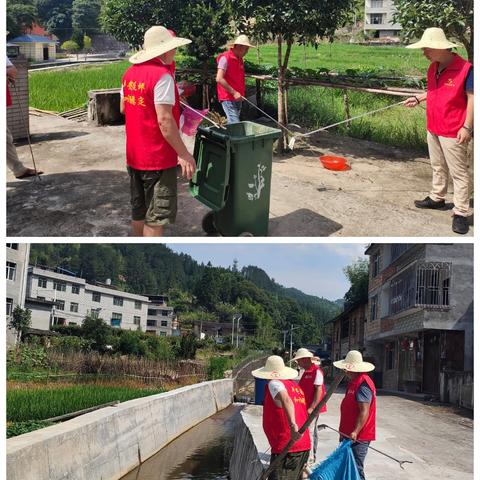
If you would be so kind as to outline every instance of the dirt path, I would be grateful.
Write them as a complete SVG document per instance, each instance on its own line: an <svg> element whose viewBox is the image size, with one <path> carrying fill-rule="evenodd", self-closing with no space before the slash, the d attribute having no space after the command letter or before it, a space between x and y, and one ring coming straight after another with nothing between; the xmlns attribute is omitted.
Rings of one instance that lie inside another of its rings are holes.
<svg viewBox="0 0 480 480"><path fill-rule="evenodd" d="M413 200L424 197L429 191L431 173L427 158L419 157L383 145L323 133L315 137L311 150L297 150L292 154L274 158L271 195L270 236L452 236L450 211L422 211L413 207ZM11 172L7 172L7 234L11 236L129 236L129 204L128 179L124 165L124 126L95 127L49 115L30 115L33 146L38 168L46 171L41 180L16 181ZM204 236L200 222L208 209L190 196L187 183L182 180L179 184L179 213L176 224L167 228L168 236ZM347 157L353 168L346 172L334 172L326 170L319 164L318 155L330 153ZM31 163L28 145L18 146L19 157L27 166Z"/></svg>

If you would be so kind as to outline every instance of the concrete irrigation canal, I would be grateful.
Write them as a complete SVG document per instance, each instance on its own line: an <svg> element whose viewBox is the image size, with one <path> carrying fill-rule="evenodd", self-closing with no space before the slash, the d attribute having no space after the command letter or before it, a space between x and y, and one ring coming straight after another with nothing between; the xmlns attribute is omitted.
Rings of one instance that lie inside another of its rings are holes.
<svg viewBox="0 0 480 480"><path fill-rule="evenodd" d="M268 465L270 454L268 444L262 428L262 406L233 403L234 380L226 379L196 384L160 394L133 400L92 412L60 424L15 437L7 440L7 480L257 480ZM433 404L418 398L406 398L379 392L377 407L377 439L375 447L396 457L414 462L401 471L396 463L374 452L369 453L366 462L366 475L369 480L434 480L441 478L448 480L473 480L473 416L471 412L443 404ZM331 396L327 412L321 414L319 422L337 428L342 391ZM323 429L319 433L318 460L326 458L338 444L338 435ZM239 391L238 376L234 391Z"/></svg>

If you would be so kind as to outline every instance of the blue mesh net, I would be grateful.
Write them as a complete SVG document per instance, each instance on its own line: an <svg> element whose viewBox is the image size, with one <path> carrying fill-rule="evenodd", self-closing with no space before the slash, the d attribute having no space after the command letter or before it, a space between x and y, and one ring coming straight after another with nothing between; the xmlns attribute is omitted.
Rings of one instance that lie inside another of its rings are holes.
<svg viewBox="0 0 480 480"><path fill-rule="evenodd" d="M324 461L314 468L310 476L310 480L360 480L360 478L351 447L351 440L347 440L342 442L338 448Z"/></svg>

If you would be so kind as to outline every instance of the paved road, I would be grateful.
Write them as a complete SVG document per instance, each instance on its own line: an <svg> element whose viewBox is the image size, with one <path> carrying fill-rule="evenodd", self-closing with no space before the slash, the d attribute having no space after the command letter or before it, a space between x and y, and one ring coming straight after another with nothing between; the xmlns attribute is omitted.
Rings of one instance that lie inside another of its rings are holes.
<svg viewBox="0 0 480 480"><path fill-rule="evenodd" d="M389 395L379 395L377 401L377 440L371 445L400 460L411 460L414 464L405 464L405 470L400 469L397 463L373 451L368 452L365 467L367 480L439 480L473 480L473 421L468 415L469 411L461 411L449 406L440 406ZM317 462L325 458L337 447L338 435L330 430L320 430L319 435L319 446L317 450ZM343 394L334 394L328 403L328 411L320 416L319 422L337 428L339 407ZM266 450L266 440L261 429L261 422L254 421L255 439L259 448ZM252 413L259 407L247 407Z"/></svg>

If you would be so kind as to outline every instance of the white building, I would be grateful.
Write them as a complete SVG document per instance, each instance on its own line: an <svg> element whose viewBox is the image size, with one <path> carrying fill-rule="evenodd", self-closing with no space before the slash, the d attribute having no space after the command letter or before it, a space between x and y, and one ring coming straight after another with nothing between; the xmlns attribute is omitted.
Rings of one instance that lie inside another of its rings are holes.
<svg viewBox="0 0 480 480"><path fill-rule="evenodd" d="M6 303L7 325L10 321L13 310L17 306L24 308L25 304L27 279L27 269L29 260L30 244L7 243L6 258ZM7 327L7 346L15 344L16 332Z"/></svg>
<svg viewBox="0 0 480 480"><path fill-rule="evenodd" d="M393 16L395 12L395 6L393 0L365 0L365 13L364 32L367 33L373 32L376 38L397 37L399 32L402 28L400 25L393 22Z"/></svg>
<svg viewBox="0 0 480 480"><path fill-rule="evenodd" d="M54 302L49 321L49 328L52 324L73 325L81 325L87 315L97 315L111 326L124 329L146 331L149 299L145 296L119 291L109 283L93 285L80 278L61 270L57 272L51 269L30 266L28 270L27 297L32 314L32 328L46 329L45 315L45 304L41 305L39 302Z"/></svg>
<svg viewBox="0 0 480 480"><path fill-rule="evenodd" d="M148 297L150 301L148 308L147 325L146 332L160 336L171 336L177 333L176 317L172 307L167 306L168 297L161 295L149 295Z"/></svg>

